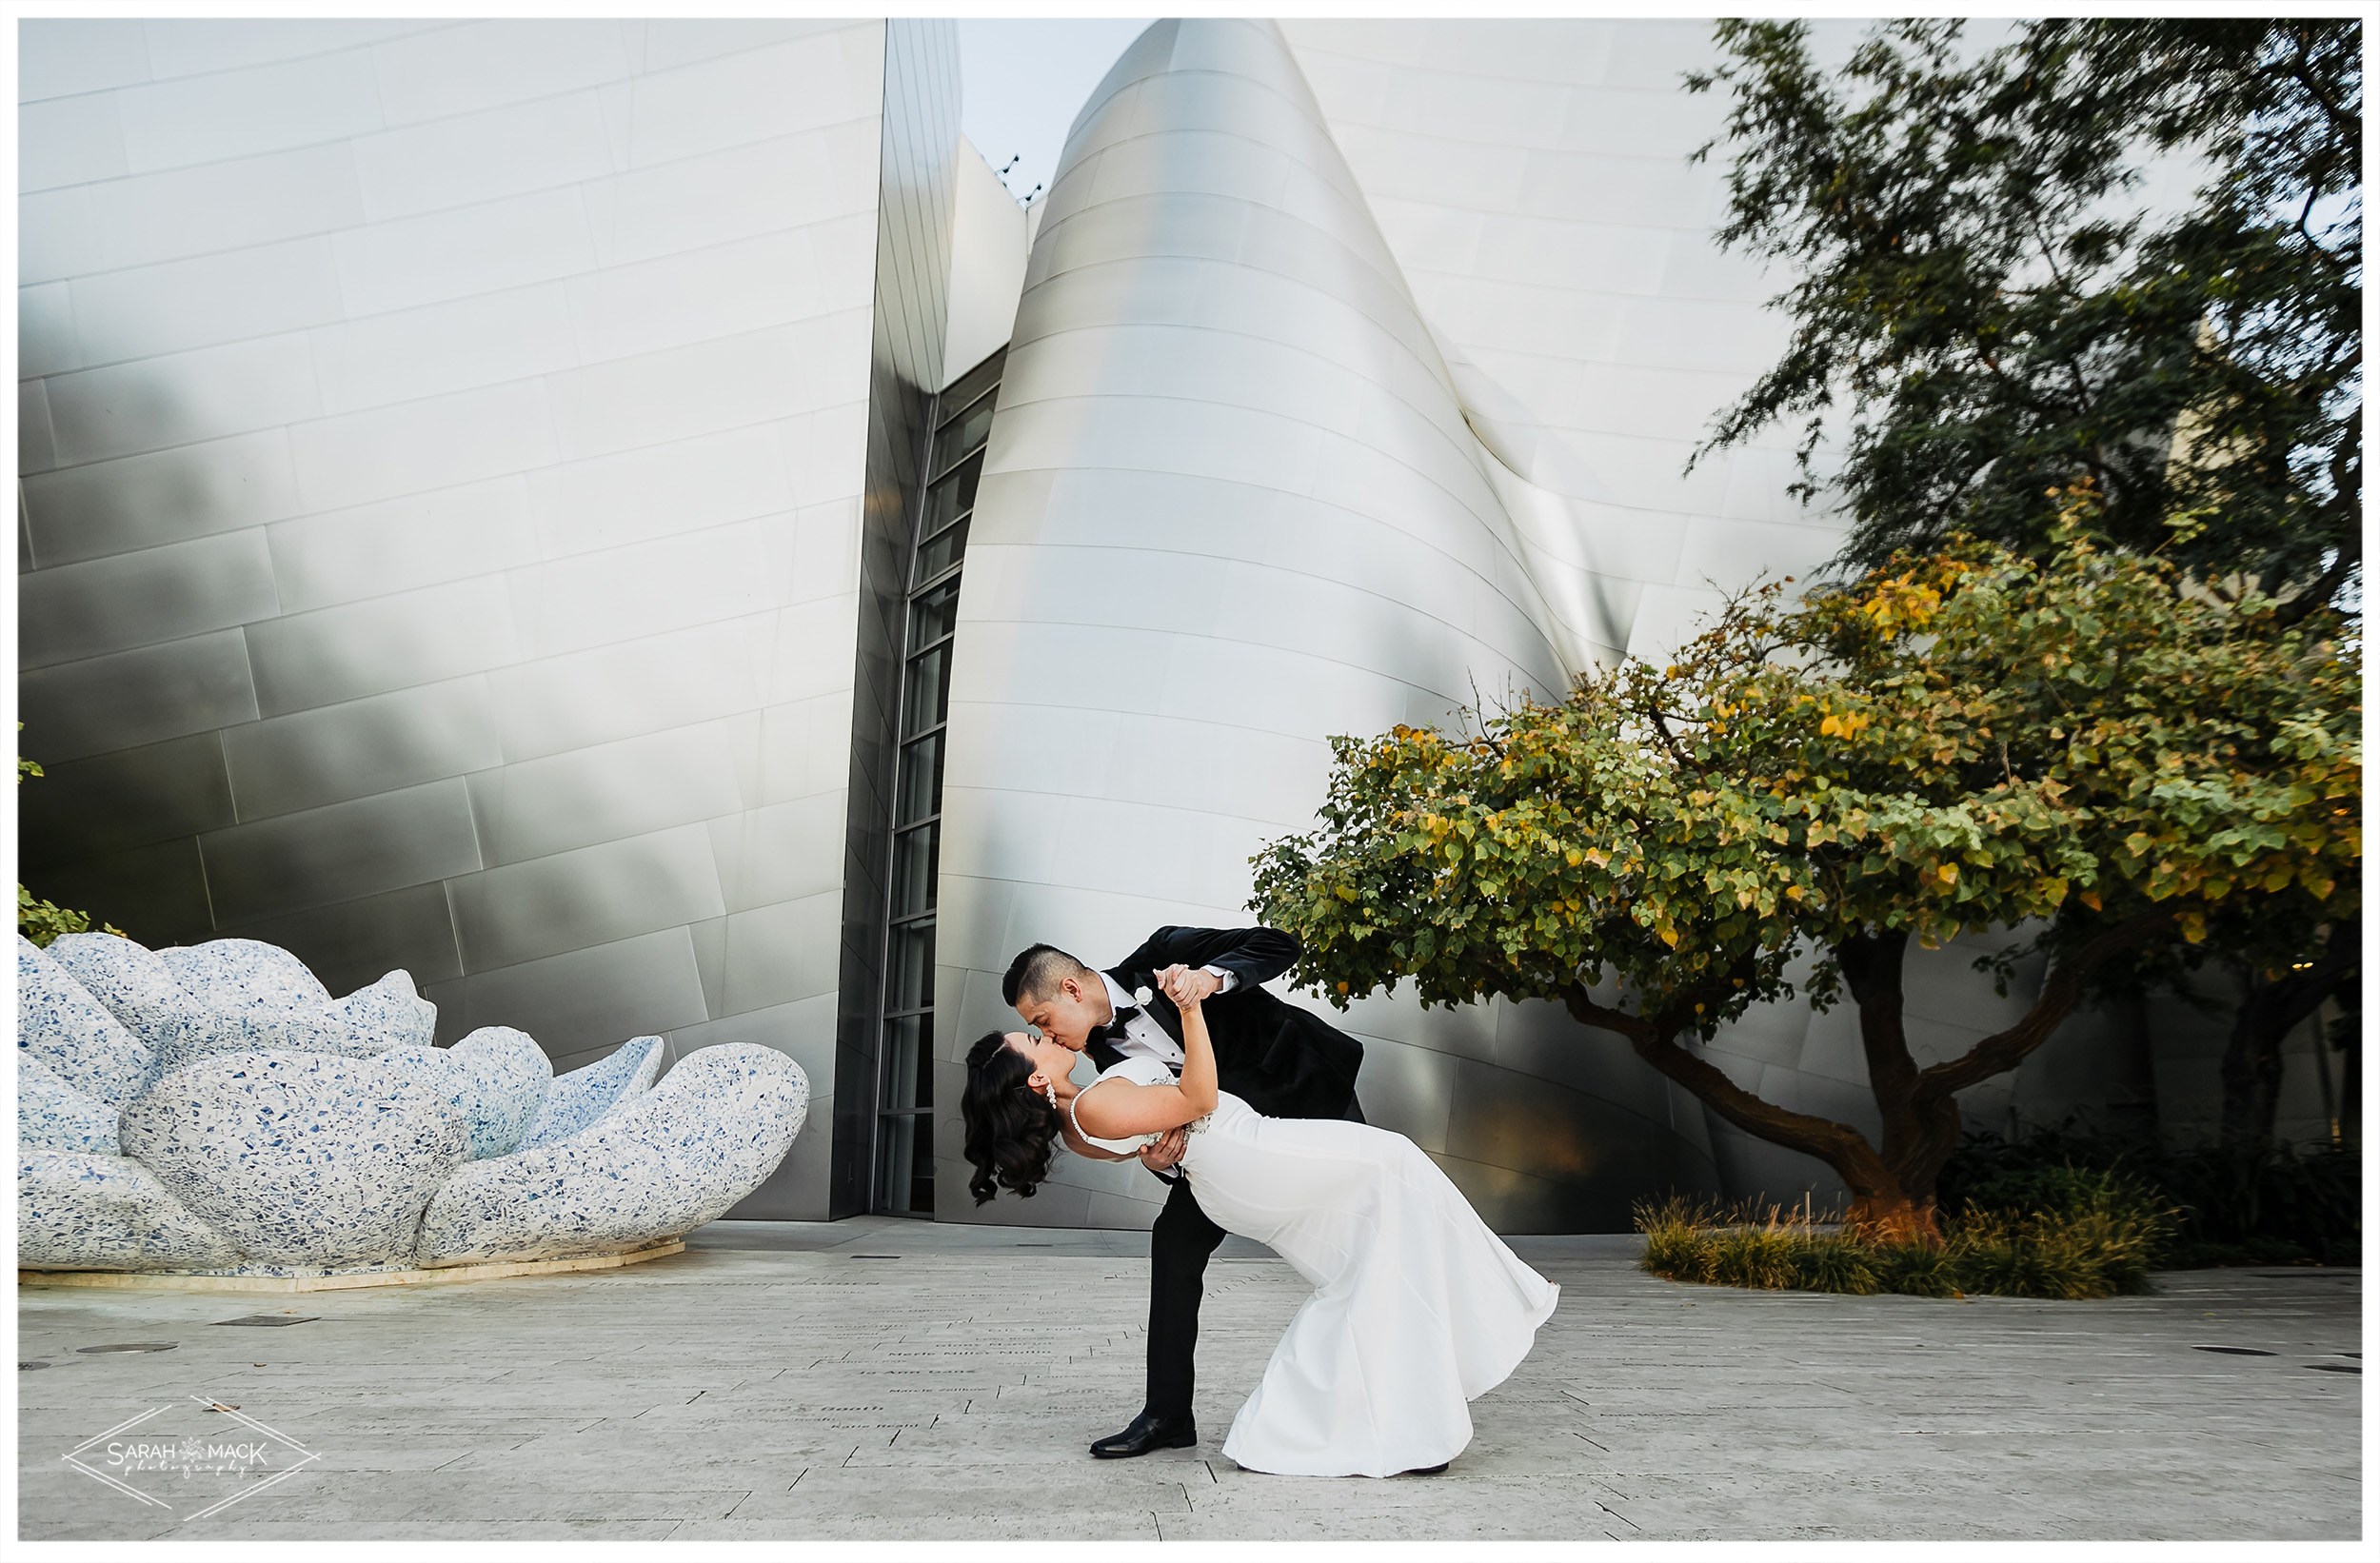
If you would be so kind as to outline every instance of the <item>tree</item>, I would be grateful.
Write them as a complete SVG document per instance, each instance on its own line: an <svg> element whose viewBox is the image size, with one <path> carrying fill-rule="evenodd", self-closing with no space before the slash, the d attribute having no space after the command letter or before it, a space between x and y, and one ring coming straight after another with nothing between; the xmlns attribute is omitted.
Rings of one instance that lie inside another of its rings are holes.
<svg viewBox="0 0 2380 1563"><path fill-rule="evenodd" d="M2039 494L2087 477L2104 500L2103 531L2118 544L2175 560L2202 584L2294 600L2284 615L2335 601L2360 571L2360 23L2350 19L2152 20L2034 20L1989 52L1965 48L1957 21L1884 22L1832 80L1814 64L1801 23L1731 20L1717 30L1726 63L1688 84L1730 89L1729 246L1789 263L1797 281L1775 302L1795 324L1786 352L1716 424L1697 459L1782 421L1803 420L1801 494L1821 491L1815 452L1839 433L1841 467L1832 483L1854 524L1842 558L1861 568L1963 530L2036 555L2052 545ZM2210 175L2188 209L2161 214L2141 209L2142 168L2155 155L2202 159Z"/></svg>
<svg viewBox="0 0 2380 1563"><path fill-rule="evenodd" d="M1826 1161L1854 1194L1853 1220L1885 1236L1934 1233L1934 1180L1960 1136L1956 1093L2021 1063L2075 1006L2093 969L2130 949L2197 940L2251 901L2334 922L2355 915L2360 841L2359 673L2343 620L2324 610L2279 627L2272 599L2174 595L2171 563L2095 547L2082 533L2092 501L2073 493L2057 546L2043 560L1969 540L1934 556L1909 556L1788 606L1778 582L1743 593L1666 668L1634 661L1588 676L1561 704L1522 703L1458 733L1403 726L1374 740L1341 738L1318 832L1272 842L1257 860L1256 907L1304 942L1301 979L1337 1003L1407 979L1426 1005L1492 996L1559 1000L1577 1020L1622 1035L1636 1054L1741 1130ZM1762 1100L1689 1045L1755 1004L1795 998L1791 968L1805 954L1815 962L1799 986L1814 1006L1855 1002L1882 1136ZM2039 995L2021 1018L1956 1057L1919 1066L1901 1025L1905 948L2032 922L2049 963Z"/></svg>
<svg viewBox="0 0 2380 1563"><path fill-rule="evenodd" d="M1731 89L1730 245L1792 262L1800 280L1776 301L1795 324L1788 351L1715 425L1705 454L1784 419L1804 418L1804 496L1818 492L1812 458L1833 422L1843 425L1839 495L1855 523L1842 558L1861 567L1963 528L2035 553L2052 545L2039 490L2087 477L2104 501L2096 524L2109 541L2183 564L2175 585L2289 598L2275 623L2360 587L2360 26L2350 19L2070 19L2020 23L2002 48L1973 51L1954 21L1884 23L1832 80L1815 68L1798 24L1722 23L1725 64L1694 84ZM2100 968L2094 998L2128 998L2156 984L2192 992L2191 974L2211 960L2229 972L2238 994L2225 1067L2224 1140L2251 1157L2271 1141L2283 1039L2352 976L2356 948L2311 920L2275 915L2228 918L2206 946L2142 948ZM2207 179L2187 208L2150 214L2134 199L2147 161L2195 157Z"/></svg>

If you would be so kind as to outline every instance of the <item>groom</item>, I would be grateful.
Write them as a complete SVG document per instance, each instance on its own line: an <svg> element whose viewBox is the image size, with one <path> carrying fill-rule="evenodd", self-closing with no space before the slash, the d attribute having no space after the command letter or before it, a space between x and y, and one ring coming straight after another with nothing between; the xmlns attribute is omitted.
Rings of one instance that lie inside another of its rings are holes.
<svg viewBox="0 0 2380 1563"><path fill-rule="evenodd" d="M1300 951L1294 937L1266 927L1226 930L1163 926L1116 966L1100 973L1046 943L1018 954L1003 978L1002 999L1044 1036L1089 1057L1102 1072L1134 1056L1155 1058L1179 1074L1183 1060L1180 1010L1158 987L1159 976L1180 968L1199 986L1222 1089L1268 1117L1362 1119L1353 1094L1362 1045L1309 1012L1287 1003L1259 986L1287 970ZM1195 1343L1204 1268L1225 1233L1205 1216L1173 1165L1181 1156L1186 1132L1176 1129L1140 1157L1173 1186L1152 1229L1146 1402L1127 1428L1090 1446L1096 1457L1117 1459L1198 1442L1192 1413ZM1146 1004L1136 1002L1135 989L1150 992Z"/></svg>

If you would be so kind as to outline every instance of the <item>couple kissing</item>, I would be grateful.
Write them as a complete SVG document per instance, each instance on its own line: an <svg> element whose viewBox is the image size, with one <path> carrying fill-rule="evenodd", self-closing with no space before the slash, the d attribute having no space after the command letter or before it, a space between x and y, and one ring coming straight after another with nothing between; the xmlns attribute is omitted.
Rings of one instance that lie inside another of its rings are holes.
<svg viewBox="0 0 2380 1563"><path fill-rule="evenodd" d="M1362 1044L1261 987L1298 960L1298 941L1279 930L1162 927L1117 965L1101 971L1046 943L1020 952L1003 977L1002 995L1028 1029L986 1034L970 1050L962 1109L974 1198L1033 1195L1060 1150L1099 1160L1136 1159L1172 1185L1152 1229L1147 1395L1140 1416L1090 1451L1110 1459L1196 1444L1194 1353L1205 1265L1227 1232L1265 1244L1314 1285L1228 1430L1221 1452L1247 1470L1292 1475L1393 1475L1443 1470L1473 1435L1467 1403L1506 1378L1527 1355L1559 1291L1511 1254L1432 1159L1403 1136L1365 1124L1354 1095ZM1086 1055L1099 1074L1079 1086L1073 1073Z"/></svg>

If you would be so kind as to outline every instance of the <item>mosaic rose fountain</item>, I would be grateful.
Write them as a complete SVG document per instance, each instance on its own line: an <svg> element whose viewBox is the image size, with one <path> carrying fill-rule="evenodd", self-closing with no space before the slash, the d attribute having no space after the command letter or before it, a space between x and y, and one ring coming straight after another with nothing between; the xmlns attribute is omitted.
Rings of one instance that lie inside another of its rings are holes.
<svg viewBox="0 0 2380 1563"><path fill-rule="evenodd" d="M806 1118L809 1082L792 1059L763 1046L724 1043L694 1050L658 1082L663 1041L646 1036L559 1078L531 1037L506 1027L481 1028L444 1049L432 1044L436 1009L400 970L338 1000L287 950L243 939L153 951L111 934L63 935L45 951L19 938L19 1265L28 1269L301 1276L629 1254L722 1216L780 1163Z"/></svg>

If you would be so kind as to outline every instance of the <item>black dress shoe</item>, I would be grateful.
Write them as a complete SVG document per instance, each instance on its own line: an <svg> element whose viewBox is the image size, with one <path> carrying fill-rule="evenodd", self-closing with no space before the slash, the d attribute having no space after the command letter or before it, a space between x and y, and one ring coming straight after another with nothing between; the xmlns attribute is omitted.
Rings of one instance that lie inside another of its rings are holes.
<svg viewBox="0 0 2380 1563"><path fill-rule="evenodd" d="M1196 1445L1198 1437L1194 1422L1188 1418L1162 1417L1144 1412L1120 1433L1093 1443L1089 1450L1095 1457L1105 1459L1139 1456L1157 1449L1183 1448Z"/></svg>
<svg viewBox="0 0 2380 1563"><path fill-rule="evenodd" d="M1421 1475L1440 1474L1446 1471L1450 1462L1441 1462L1433 1466L1418 1468L1413 1468L1398 1474L1403 1475Z"/></svg>

